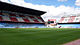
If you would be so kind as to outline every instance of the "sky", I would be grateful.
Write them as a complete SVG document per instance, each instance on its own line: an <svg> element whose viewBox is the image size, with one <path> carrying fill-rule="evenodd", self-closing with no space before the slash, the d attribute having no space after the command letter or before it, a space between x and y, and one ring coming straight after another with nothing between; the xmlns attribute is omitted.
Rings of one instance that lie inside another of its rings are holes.
<svg viewBox="0 0 80 45"><path fill-rule="evenodd" d="M80 13L80 0L0 0L1 1L13 4L25 7L35 9L36 10L45 11L46 13L41 16L44 20L45 21L47 21L49 19L57 19L55 18L59 19L63 16L66 15L64 16L75 15L79 15Z"/></svg>
<svg viewBox="0 0 80 45"><path fill-rule="evenodd" d="M69 6L73 7L72 6L76 7L75 2L75 0L37 0L39 1L33 0L24 0L25 2L34 4L43 5L51 6L52 5L57 7L61 5ZM34 3L34 1L35 1L35 2Z"/></svg>

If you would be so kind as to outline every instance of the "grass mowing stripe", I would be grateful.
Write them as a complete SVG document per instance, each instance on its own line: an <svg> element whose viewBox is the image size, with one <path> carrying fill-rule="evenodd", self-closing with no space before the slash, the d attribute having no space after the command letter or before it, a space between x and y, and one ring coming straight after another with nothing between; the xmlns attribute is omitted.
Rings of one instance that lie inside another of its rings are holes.
<svg viewBox="0 0 80 45"><path fill-rule="evenodd" d="M55 29L51 28L29 28L31 29L27 28L29 29L24 28L23 30L23 28L15 29L1 28L0 31L0 45L58 45L74 40L80 38L79 34L80 36L80 29L69 29L71 28L67 29L61 29L63 28L58 29L54 28Z"/></svg>

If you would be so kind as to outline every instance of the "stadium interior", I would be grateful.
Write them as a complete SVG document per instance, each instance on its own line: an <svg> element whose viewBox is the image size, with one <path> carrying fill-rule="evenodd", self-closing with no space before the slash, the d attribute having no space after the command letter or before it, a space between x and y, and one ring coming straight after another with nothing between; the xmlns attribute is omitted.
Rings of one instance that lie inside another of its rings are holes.
<svg viewBox="0 0 80 45"><path fill-rule="evenodd" d="M0 28L16 28L17 27L17 28L47 28L47 26L45 26L45 23L41 16L42 14L45 14L47 12L39 11L39 10L34 10L35 9L25 8L25 7L17 6L17 5L10 4L5 2L2 2L0 1ZM56 24L57 23L56 27L58 27L61 26L62 28L80 28L79 24L80 25L80 15L64 16L60 18L60 20L58 22L56 22L56 20L53 19L50 19L53 20L53 21L48 20L49 21L48 24L50 24L50 23L55 23ZM52 25L52 24L51 25ZM75 25L75 26L74 25ZM52 27L53 27L53 26ZM50 27L49 28L50 28Z"/></svg>
<svg viewBox="0 0 80 45"><path fill-rule="evenodd" d="M32 9L23 7L22 6L18 6L13 4L5 3L7 2L1 2L0 0L0 45L64 45L68 43L71 45L78 45L76 44L80 45L80 19L80 15L75 15L69 16L71 15L67 16L66 15L61 17L58 21L57 17L55 20L54 16L52 19L47 19L49 20L45 22L41 16L42 15L48 12L37 10ZM69 43L69 42L73 42L74 43ZM15 1L19 1L21 0L17 0ZM6 0L9 1L11 0ZM78 40L79 40L79 41L75 41Z"/></svg>

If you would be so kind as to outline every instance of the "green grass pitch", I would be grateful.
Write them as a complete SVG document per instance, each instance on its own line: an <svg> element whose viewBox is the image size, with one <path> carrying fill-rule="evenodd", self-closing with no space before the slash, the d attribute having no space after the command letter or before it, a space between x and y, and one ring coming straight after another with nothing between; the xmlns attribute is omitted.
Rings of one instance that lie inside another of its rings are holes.
<svg viewBox="0 0 80 45"><path fill-rule="evenodd" d="M9 28L0 28L0 45L61 45L68 42L78 39L80 39L80 29L75 29L67 28L63 29L65 28L17 28L13 29Z"/></svg>

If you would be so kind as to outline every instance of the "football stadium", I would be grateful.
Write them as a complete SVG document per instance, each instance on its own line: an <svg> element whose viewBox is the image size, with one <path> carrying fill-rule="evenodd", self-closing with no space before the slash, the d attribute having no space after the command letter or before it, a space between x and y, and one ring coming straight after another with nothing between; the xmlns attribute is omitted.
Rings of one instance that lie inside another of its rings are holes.
<svg viewBox="0 0 80 45"><path fill-rule="evenodd" d="M80 15L76 15L62 16L57 23L57 21L56 21L57 19L49 19L49 20L45 22L41 16L42 15L46 13L48 13L43 11L33 9L20 6L4 2L0 1L0 45L80 45L80 42L79 38L80 40ZM72 41L74 42L72 43L68 44L66 43L72 42ZM74 43L75 40L79 40L75 42Z"/></svg>

